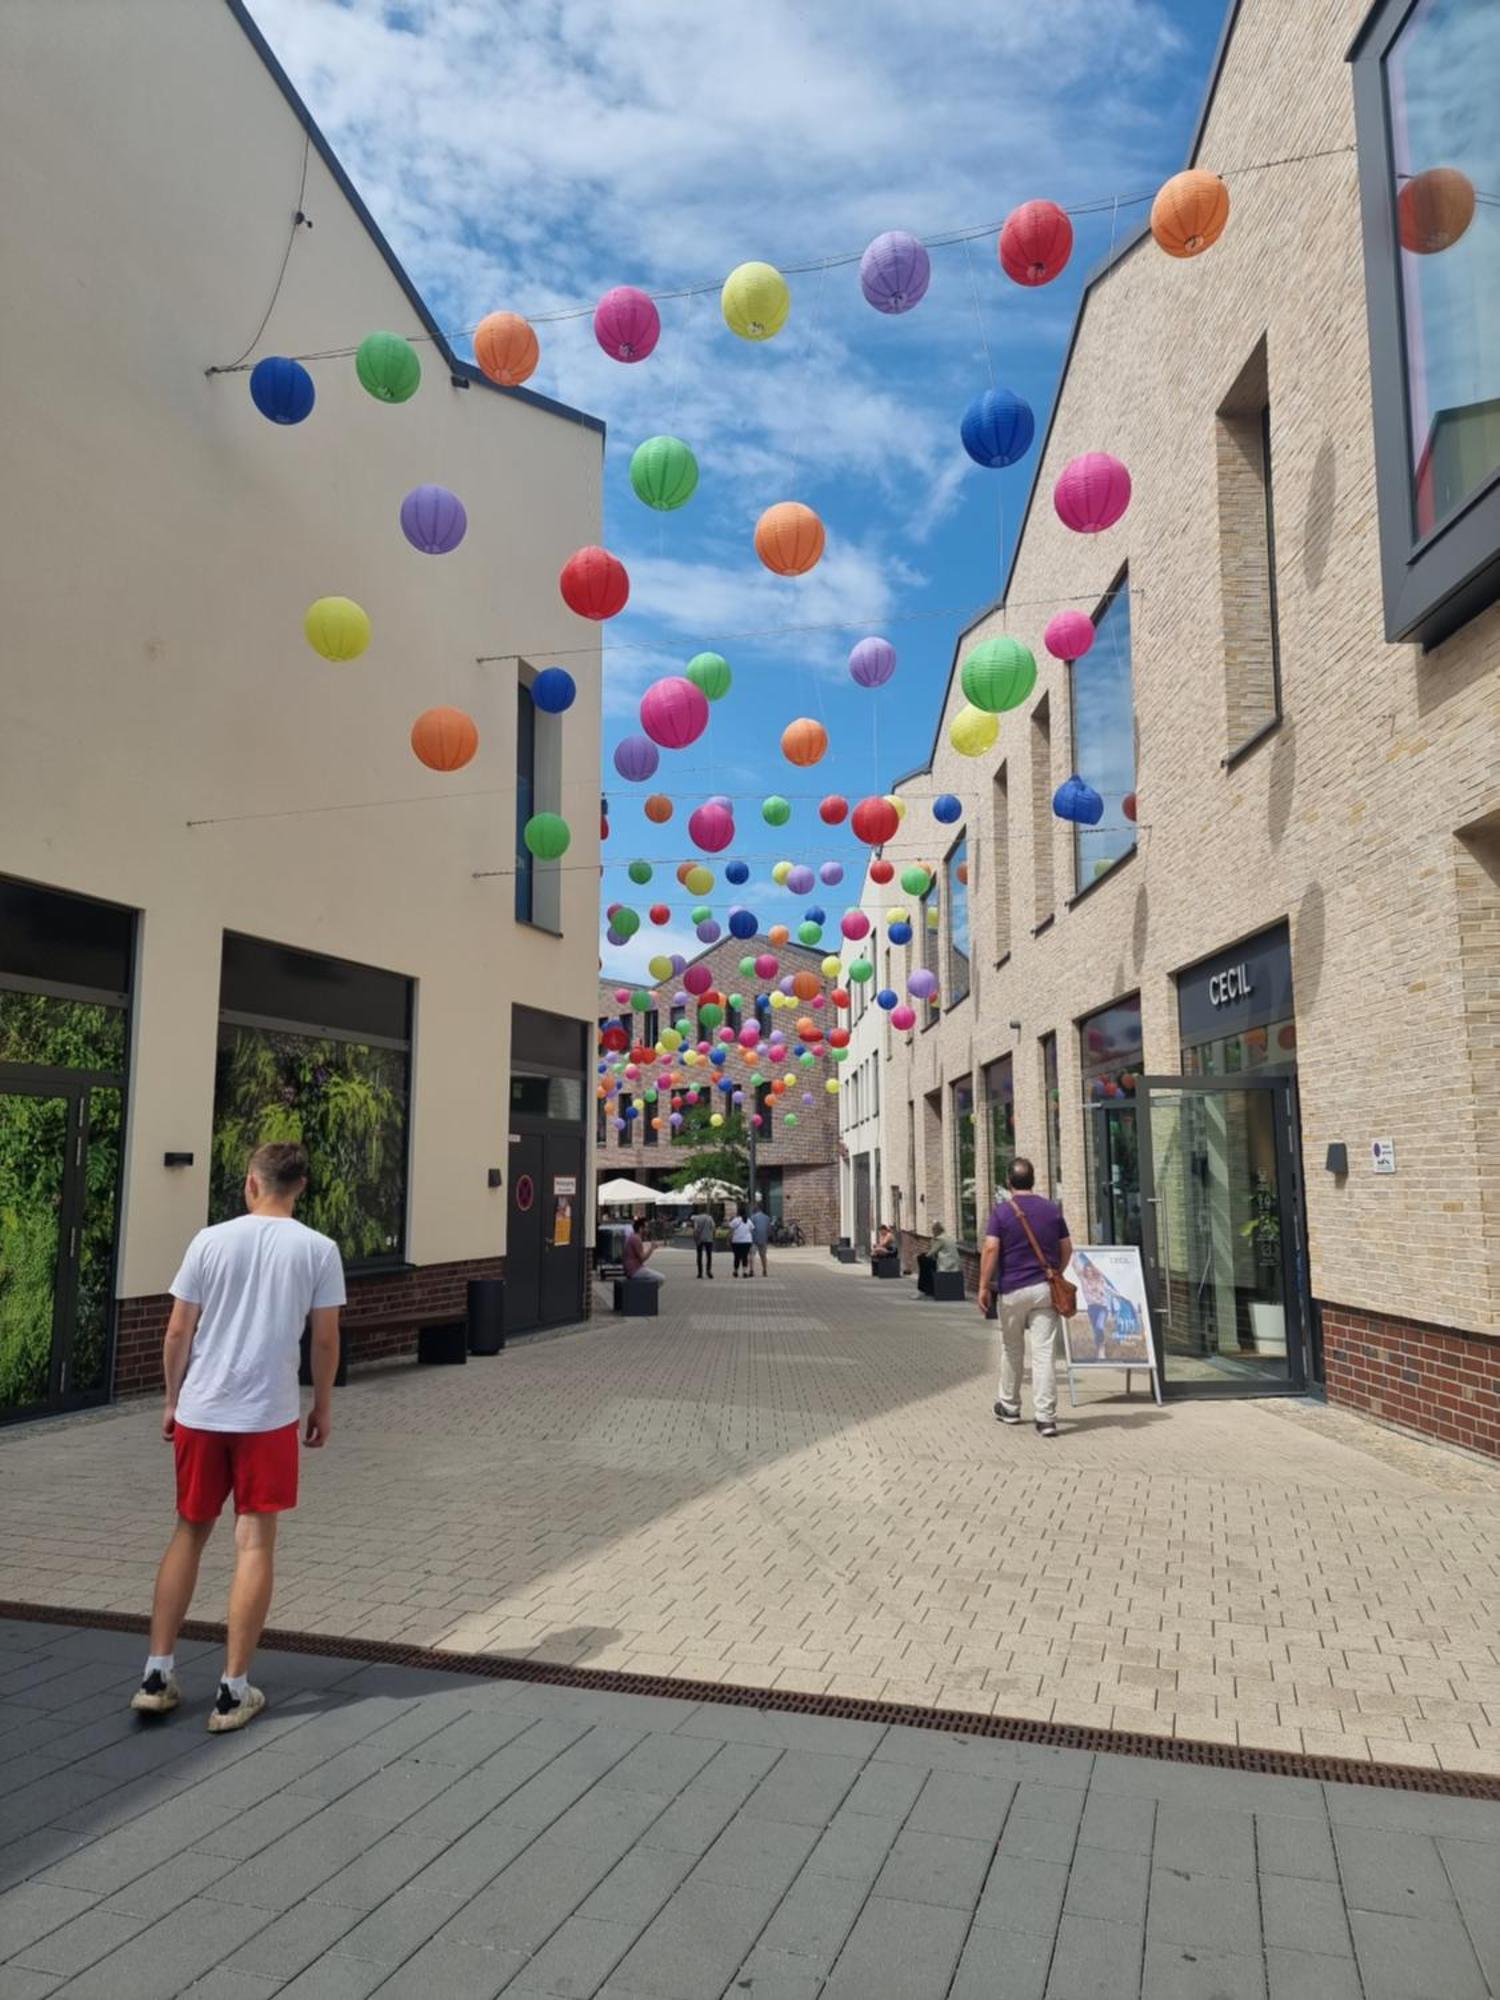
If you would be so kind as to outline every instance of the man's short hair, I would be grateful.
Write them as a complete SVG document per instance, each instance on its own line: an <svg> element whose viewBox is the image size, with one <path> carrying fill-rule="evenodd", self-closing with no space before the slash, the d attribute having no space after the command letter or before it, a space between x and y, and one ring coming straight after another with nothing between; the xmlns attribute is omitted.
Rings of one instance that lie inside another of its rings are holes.
<svg viewBox="0 0 1500 2000"><path fill-rule="evenodd" d="M278 1142L263 1145L255 1150L249 1161L247 1170L267 1192L284 1197L300 1190L308 1178L309 1162L306 1148L298 1142Z"/></svg>
<svg viewBox="0 0 1500 2000"><path fill-rule="evenodd" d="M1033 1164L1027 1157L1015 1156L1010 1163L1007 1177L1009 1187L1019 1191L1025 1191L1035 1189L1035 1169Z"/></svg>
<svg viewBox="0 0 1500 2000"><path fill-rule="evenodd" d="M943 1225L941 1221L934 1221L932 1225L932 1233L935 1235L944 1233Z"/></svg>

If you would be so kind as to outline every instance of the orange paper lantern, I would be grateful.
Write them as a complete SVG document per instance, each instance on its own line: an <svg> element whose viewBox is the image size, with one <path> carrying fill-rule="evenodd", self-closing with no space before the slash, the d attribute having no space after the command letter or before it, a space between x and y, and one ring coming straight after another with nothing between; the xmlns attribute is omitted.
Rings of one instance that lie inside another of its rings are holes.
<svg viewBox="0 0 1500 2000"><path fill-rule="evenodd" d="M1397 201L1399 237L1404 250L1421 256L1438 253L1454 245L1465 233L1474 217L1477 196L1471 180L1457 168L1438 166L1415 175L1401 186Z"/></svg>
<svg viewBox="0 0 1500 2000"><path fill-rule="evenodd" d="M410 738L413 751L423 764L436 771L451 772L466 766L476 754L479 740L477 726L471 717L457 708L441 706L424 711L413 724Z"/></svg>
<svg viewBox="0 0 1500 2000"><path fill-rule="evenodd" d="M810 1001L822 990L817 975L807 970L796 972L793 978L793 993L799 1000Z"/></svg>
<svg viewBox="0 0 1500 2000"><path fill-rule="evenodd" d="M1165 182L1153 202L1150 219L1151 233L1160 247L1173 257L1186 258L1198 255L1218 241L1229 215L1229 193L1220 177L1203 169L1186 169Z"/></svg>
<svg viewBox="0 0 1500 2000"><path fill-rule="evenodd" d="M476 361L487 377L503 386L520 386L534 371L539 361L539 344L534 330L524 318L512 312L498 311L486 315L476 327L473 338Z"/></svg>
<svg viewBox="0 0 1500 2000"><path fill-rule="evenodd" d="M786 727L781 738L781 749L787 760L795 765L805 767L813 765L822 759L828 747L827 730L818 722L806 717L796 719Z"/></svg>
<svg viewBox="0 0 1500 2000"><path fill-rule="evenodd" d="M779 949L788 943L789 933L788 926L778 924L772 926L768 932L768 939L773 948Z"/></svg>
<svg viewBox="0 0 1500 2000"><path fill-rule="evenodd" d="M667 823L673 816L673 805L671 799L664 794L652 794L644 801L644 812L648 820L656 824Z"/></svg>
<svg viewBox="0 0 1500 2000"><path fill-rule="evenodd" d="M757 554L767 568L780 575L801 575L812 569L822 557L826 539L823 523L811 508L800 502L784 501L766 509L757 522L754 537Z"/></svg>

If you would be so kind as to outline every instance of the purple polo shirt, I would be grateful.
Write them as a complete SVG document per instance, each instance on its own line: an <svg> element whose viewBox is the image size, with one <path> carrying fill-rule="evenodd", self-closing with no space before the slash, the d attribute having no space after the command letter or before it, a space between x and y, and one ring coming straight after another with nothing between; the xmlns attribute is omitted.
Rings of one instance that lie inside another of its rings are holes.
<svg viewBox="0 0 1500 2000"><path fill-rule="evenodd" d="M986 1225L986 1236L999 1238L1000 1254L997 1287L1002 1294L1046 1282L1046 1272L1038 1262L1009 1200L997 1200ZM1059 1251L1062 1240L1071 1234L1060 1206L1046 1197L1026 1191L1017 1197L1042 1250L1055 1267L1060 1270Z"/></svg>

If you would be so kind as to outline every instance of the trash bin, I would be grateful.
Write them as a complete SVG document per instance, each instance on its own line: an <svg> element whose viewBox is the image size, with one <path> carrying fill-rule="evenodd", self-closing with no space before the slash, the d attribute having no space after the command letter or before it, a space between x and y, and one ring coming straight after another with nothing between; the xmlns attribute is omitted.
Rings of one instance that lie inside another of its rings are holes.
<svg viewBox="0 0 1500 2000"><path fill-rule="evenodd" d="M473 1355L491 1355L500 1352L505 1346L504 1280L497 1278L468 1280L467 1290L468 1350Z"/></svg>
<svg viewBox="0 0 1500 2000"><path fill-rule="evenodd" d="M300 1386L311 1386L313 1381L311 1366L311 1323L308 1319L301 1334L298 1377ZM340 1389L346 1386L348 1378L347 1332L341 1321L339 1331L338 1363L333 1386Z"/></svg>

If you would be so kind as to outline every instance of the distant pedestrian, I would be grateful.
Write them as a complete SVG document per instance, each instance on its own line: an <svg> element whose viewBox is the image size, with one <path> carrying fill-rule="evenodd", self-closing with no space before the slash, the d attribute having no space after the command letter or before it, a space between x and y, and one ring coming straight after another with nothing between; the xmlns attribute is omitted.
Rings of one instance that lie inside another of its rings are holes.
<svg viewBox="0 0 1500 2000"><path fill-rule="evenodd" d="M700 1206L691 1219L697 1266L696 1277L712 1279L714 1275L712 1265L716 1222L705 1204Z"/></svg>
<svg viewBox="0 0 1500 2000"><path fill-rule="evenodd" d="M625 1279L659 1286L664 1283L662 1273L647 1268L656 1246L645 1239L647 1220L643 1214L634 1217L624 1243L622 1255L622 1266Z"/></svg>
<svg viewBox="0 0 1500 2000"><path fill-rule="evenodd" d="M165 1407L161 1433L174 1447L178 1522L157 1574L145 1675L130 1704L139 1713L166 1714L180 1704L174 1646L197 1582L201 1556L226 1499L234 1494L236 1563L229 1598L226 1660L207 1726L211 1732L238 1731L265 1706L265 1697L247 1678L272 1597L277 1516L297 1504L299 1464L299 1349L303 1327L311 1315L312 1404L304 1433L307 1448L327 1443L345 1286L337 1244L295 1220L293 1211L307 1181L308 1157L300 1143L262 1145L251 1157L244 1186L245 1215L198 1232L170 1289L174 1300L164 1343Z"/></svg>
<svg viewBox="0 0 1500 2000"><path fill-rule="evenodd" d="M942 1223L938 1221L932 1224L931 1254L935 1272L962 1272L962 1261L958 1246L952 1237L946 1232Z"/></svg>
<svg viewBox="0 0 1500 2000"><path fill-rule="evenodd" d="M1020 1424L1023 1354L1029 1346L1035 1426L1041 1437L1056 1438L1056 1348L1062 1333L1062 1317L1053 1302L1052 1279L1064 1272L1073 1252L1068 1225L1059 1205L1034 1192L1035 1171L1028 1158L1014 1157L1008 1172L1009 1193L997 1200L988 1219L982 1256L978 1300L980 1311L987 1314L998 1291L1003 1352L995 1415L1006 1424Z"/></svg>
<svg viewBox="0 0 1500 2000"><path fill-rule="evenodd" d="M768 1249L771 1233L771 1217L758 1201L750 1218L754 1251L759 1263L761 1277L768 1276Z"/></svg>
<svg viewBox="0 0 1500 2000"><path fill-rule="evenodd" d="M733 1276L749 1278L753 1275L750 1268L750 1254L753 1241L753 1230L742 1204L730 1224L730 1240L733 1258Z"/></svg>

